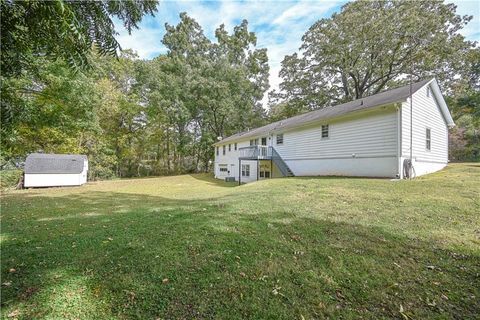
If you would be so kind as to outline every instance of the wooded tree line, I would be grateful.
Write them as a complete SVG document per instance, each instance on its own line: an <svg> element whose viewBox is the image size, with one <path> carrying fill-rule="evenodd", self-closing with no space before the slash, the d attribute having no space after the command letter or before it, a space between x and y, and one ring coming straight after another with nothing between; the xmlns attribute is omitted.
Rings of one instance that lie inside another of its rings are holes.
<svg viewBox="0 0 480 320"><path fill-rule="evenodd" d="M168 52L151 60L140 60L133 51L119 49L110 17L116 15L129 30L137 26L143 15L154 13L156 3L127 1L107 2L16 2L2 1L1 95L2 119L2 168L21 162L29 152L81 153L89 155L91 178L102 178L154 175L210 170L214 154L212 144L221 137L304 112L372 94L407 81L411 75L414 80L435 75L440 81L457 124L451 135L452 155L455 159L472 159L480 157L479 49L458 33L472 18L457 16L454 6L435 1L419 2L391 1L359 1L346 4L340 12L327 19L321 19L306 32L299 52L285 58L282 64L280 90L271 93L268 113L260 103L268 87L269 72L267 50L257 48L255 33L249 32L247 21L243 21L229 33L223 25L217 28L214 42L207 38L199 24L185 13L181 14L178 25L167 25L162 41ZM65 30L49 30L58 24Z"/></svg>
<svg viewBox="0 0 480 320"><path fill-rule="evenodd" d="M205 35L200 25L183 12L176 26L166 25L166 33L162 41L169 52L152 60L140 60L131 50L121 51L118 58L105 55L94 47L88 56L89 68L84 70L73 69L65 59L52 59L37 56L30 65L28 72L2 79L2 103L6 106L2 123L2 156L4 162L20 162L29 152L83 153L89 156L91 178L101 178L155 175L209 170L213 154L213 144L217 138L263 124L265 112L259 102L268 88L269 67L266 49L256 49L256 36L248 30L248 24L245 20L229 34L222 24L215 32L216 41L212 42Z"/></svg>

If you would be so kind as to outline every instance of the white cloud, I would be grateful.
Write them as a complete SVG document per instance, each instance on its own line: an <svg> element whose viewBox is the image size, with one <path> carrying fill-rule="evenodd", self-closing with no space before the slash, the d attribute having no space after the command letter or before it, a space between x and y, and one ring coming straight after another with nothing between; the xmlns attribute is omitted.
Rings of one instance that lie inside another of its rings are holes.
<svg viewBox="0 0 480 320"><path fill-rule="evenodd" d="M467 26L460 31L467 39L480 42L480 2L477 0L455 0L451 1L457 6L457 14L464 15L472 15L473 19L467 25Z"/></svg>
<svg viewBox="0 0 480 320"><path fill-rule="evenodd" d="M322 15L332 8L343 2L343 1L329 1L325 2L320 2L316 3L308 2L300 2L290 7L274 20L272 24L278 24L282 25L292 20L304 19L302 18L310 16L313 14L317 16Z"/></svg>
<svg viewBox="0 0 480 320"><path fill-rule="evenodd" d="M145 59L151 58L156 56L160 53L166 52L165 48L161 42L164 32L158 29L142 28L142 29L133 31L131 35L126 32L121 32L117 39L123 49L132 49L137 52L140 58Z"/></svg>

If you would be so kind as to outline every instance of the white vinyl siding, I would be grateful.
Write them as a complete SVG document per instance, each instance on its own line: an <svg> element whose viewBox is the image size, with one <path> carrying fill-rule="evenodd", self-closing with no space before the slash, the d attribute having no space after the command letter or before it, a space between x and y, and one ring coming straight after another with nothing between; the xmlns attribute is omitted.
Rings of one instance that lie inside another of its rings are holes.
<svg viewBox="0 0 480 320"><path fill-rule="evenodd" d="M25 174L25 179L24 183L25 187L37 187L74 186L78 186L82 185L86 183L86 169L83 173L77 174Z"/></svg>
<svg viewBox="0 0 480 320"><path fill-rule="evenodd" d="M367 113L329 123L328 132L329 130L329 139L322 138L322 123L317 125L302 129L299 128L294 131L285 132L285 143L275 147L284 160L311 159L351 158L386 157L393 157L397 156L397 116L395 108L392 106L386 110Z"/></svg>
<svg viewBox="0 0 480 320"><path fill-rule="evenodd" d="M226 177L235 177L238 182L239 170L239 162L238 158L239 154L239 148L248 147L249 145L249 140L232 143L232 150L223 155L221 149L223 149L222 145L219 146L219 150L218 154L215 154L214 171L215 177L222 179ZM228 170L226 175L225 172L220 172L220 166L224 164L228 164ZM255 181L256 179L256 170L254 174L253 171L256 167L254 165L254 161L251 164L251 170L250 174L251 176L255 175ZM248 162L242 159L242 165Z"/></svg>
<svg viewBox="0 0 480 320"><path fill-rule="evenodd" d="M413 96L413 137L412 141L413 147L413 157L415 161L425 162L444 163L448 163L448 127L440 110L435 99L435 95L431 94L427 97L427 86L417 91ZM410 104L408 100L402 104L402 157L406 158L410 158ZM427 151L426 144L426 129L430 128L431 142L431 149Z"/></svg>

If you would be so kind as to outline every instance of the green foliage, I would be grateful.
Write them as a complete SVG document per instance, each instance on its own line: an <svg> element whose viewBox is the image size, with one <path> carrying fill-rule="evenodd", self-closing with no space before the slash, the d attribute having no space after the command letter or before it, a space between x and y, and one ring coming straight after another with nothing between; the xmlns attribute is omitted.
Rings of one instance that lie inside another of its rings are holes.
<svg viewBox="0 0 480 320"><path fill-rule="evenodd" d="M468 79L468 73L471 69L465 61L474 43L465 40L459 32L471 19L471 15L462 17L456 14L456 5L435 1L354 1L343 6L341 12L316 22L304 35L300 53L284 57L280 74L283 80L280 86L280 91L271 95L273 105L283 101L288 103L299 112L315 109L373 94L406 80L410 74L415 80L431 76L436 76L448 93L454 86Z"/></svg>
<svg viewBox="0 0 480 320"><path fill-rule="evenodd" d="M16 187L22 175L22 170L18 170L12 169L14 170L0 170L0 189L2 190Z"/></svg>
<svg viewBox="0 0 480 320"><path fill-rule="evenodd" d="M449 145L450 159L457 161L480 161L480 47L470 51L465 64L471 68L467 71L466 85L456 87L452 95L447 97L447 103L449 106L456 125L450 132Z"/></svg>
<svg viewBox="0 0 480 320"><path fill-rule="evenodd" d="M40 56L55 59L60 58L67 62L71 68L82 69L89 64L88 59L92 46L96 47L100 53L115 56L120 47L115 38L116 32L111 18L115 17L122 21L125 27L129 32L136 27L144 14L152 14L156 9L157 1L148 0L144 1L123 0L115 1L67 1L63 0L47 1L18 1L0 0L2 45L1 56L1 72L3 77L17 75L26 70L31 70L36 58Z"/></svg>
<svg viewBox="0 0 480 320"><path fill-rule="evenodd" d="M469 91L464 94L448 100L456 125L450 133L450 147L449 151L451 160L462 161L468 160L471 161L480 161L480 91Z"/></svg>

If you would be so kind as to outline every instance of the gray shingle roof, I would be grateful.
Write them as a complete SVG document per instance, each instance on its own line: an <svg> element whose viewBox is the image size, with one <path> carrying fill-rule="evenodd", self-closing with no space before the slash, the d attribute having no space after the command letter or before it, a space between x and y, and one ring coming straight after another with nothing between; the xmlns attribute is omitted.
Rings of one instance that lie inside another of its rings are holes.
<svg viewBox="0 0 480 320"><path fill-rule="evenodd" d="M214 144L220 144L246 138L253 137L267 133L297 127L309 123L322 120L330 119L347 114L347 113L369 109L406 100L410 94L410 85L400 87L385 91L377 94L334 106L323 108L279 121L257 128L230 136ZM412 94L434 79L431 78L412 84Z"/></svg>
<svg viewBox="0 0 480 320"><path fill-rule="evenodd" d="M84 161L88 158L84 155L53 154L47 154L33 153L27 156L25 164L25 173L28 174L77 174L82 172L84 168Z"/></svg>

